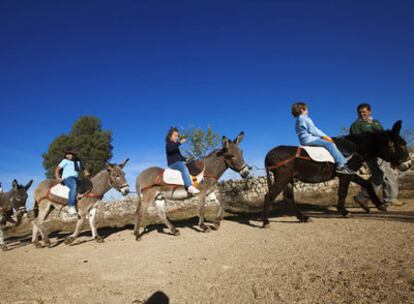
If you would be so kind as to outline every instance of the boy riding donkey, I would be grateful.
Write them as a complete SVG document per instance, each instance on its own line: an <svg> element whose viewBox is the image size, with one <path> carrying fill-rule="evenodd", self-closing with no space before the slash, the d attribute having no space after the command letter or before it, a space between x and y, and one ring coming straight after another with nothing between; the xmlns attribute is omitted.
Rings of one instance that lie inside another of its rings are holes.
<svg viewBox="0 0 414 304"><path fill-rule="evenodd" d="M70 189L69 193L68 202L68 212L70 216L77 216L77 211L75 206L78 190L79 174L82 170L85 177L91 176L87 169L84 168L82 161L78 158L77 153L74 149L68 149L65 153L64 158L58 165L55 170L55 176L56 180L66 186ZM63 173L60 175L61 171Z"/></svg>

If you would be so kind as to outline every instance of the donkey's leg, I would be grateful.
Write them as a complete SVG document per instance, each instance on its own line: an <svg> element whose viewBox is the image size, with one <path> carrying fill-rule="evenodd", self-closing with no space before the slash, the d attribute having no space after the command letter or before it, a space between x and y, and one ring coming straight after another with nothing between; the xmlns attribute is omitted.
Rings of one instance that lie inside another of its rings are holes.
<svg viewBox="0 0 414 304"><path fill-rule="evenodd" d="M4 251L8 250L7 249L7 247L4 242L4 237L2 225L0 224L0 248ZM3 215L0 215L0 223L3 221Z"/></svg>
<svg viewBox="0 0 414 304"><path fill-rule="evenodd" d="M309 216L300 211L294 199L294 184L292 180L285 188L283 192L283 196L285 201L289 203L295 213L297 217L300 222L308 222L309 220Z"/></svg>
<svg viewBox="0 0 414 304"><path fill-rule="evenodd" d="M104 241L104 239L100 236L99 236L97 232L96 221L96 216L97 208L98 207L94 206L89 210L89 222L92 234L92 238L98 242L99 243L105 242Z"/></svg>
<svg viewBox="0 0 414 304"><path fill-rule="evenodd" d="M345 208L345 200L348 193L350 181L351 181L352 177L351 175L339 175L338 199L338 203L337 208L338 212L344 217L351 217L351 215L349 211Z"/></svg>
<svg viewBox="0 0 414 304"><path fill-rule="evenodd" d="M39 232L44 243L45 247L50 248L51 246L50 241L48 237L48 235L43 226L43 223L47 217L50 213L52 208L51 204L48 202L39 205L39 210L37 218L33 221L32 242L36 247L37 248L41 248L41 246L39 242L38 236Z"/></svg>
<svg viewBox="0 0 414 304"><path fill-rule="evenodd" d="M74 242L75 240L79 235L82 227L86 218L87 210L84 209L86 208L78 208L78 212L79 216L78 220L76 224L75 231L69 236L65 239L65 244L70 244Z"/></svg>
<svg viewBox="0 0 414 304"><path fill-rule="evenodd" d="M262 218L263 222L263 228L268 228L270 227L270 223L268 219L269 217L269 211L270 205L284 188L289 184L292 180L291 174L287 173L283 173L285 174L274 174L274 182L273 182L265 196L263 212Z"/></svg>
<svg viewBox="0 0 414 304"><path fill-rule="evenodd" d="M386 211L386 204L383 202L381 202L377 195L375 191L372 183L368 180L366 180L357 175L353 175L352 178L352 182L354 182L363 187L367 190L371 200L377 208L378 209L382 211Z"/></svg>
<svg viewBox="0 0 414 304"><path fill-rule="evenodd" d="M205 224L205 211L206 193L206 189L202 189L202 190L199 194L199 207L198 211L199 219L199 225L200 229L204 232L209 232L211 231L210 227Z"/></svg>
<svg viewBox="0 0 414 304"><path fill-rule="evenodd" d="M206 197L211 201L214 202L218 205L218 208L216 216L214 223L214 226L215 230L218 230L219 228L224 215L224 208L221 202L221 201L218 200L215 193L213 192Z"/></svg>
<svg viewBox="0 0 414 304"><path fill-rule="evenodd" d="M169 229L171 234L177 236L180 234L178 230L169 220L167 217L166 212L166 202L164 198L159 198L155 200L155 205L157 209L159 217L162 219L165 224Z"/></svg>
<svg viewBox="0 0 414 304"><path fill-rule="evenodd" d="M139 197L135 216L134 229L134 234L136 241L137 241L141 240L142 234L141 236L139 230L141 222L141 221L145 211L144 203L142 201L143 199Z"/></svg>

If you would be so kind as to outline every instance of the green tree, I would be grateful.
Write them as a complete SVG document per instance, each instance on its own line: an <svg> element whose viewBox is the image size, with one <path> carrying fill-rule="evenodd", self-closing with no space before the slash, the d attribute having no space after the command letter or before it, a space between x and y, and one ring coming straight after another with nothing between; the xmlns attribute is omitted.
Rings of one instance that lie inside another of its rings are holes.
<svg viewBox="0 0 414 304"><path fill-rule="evenodd" d="M65 150L72 148L78 152L78 155L92 175L96 174L105 167L106 162L112 158L112 152L113 146L111 145L112 137L112 132L107 130L102 130L101 122L99 118L92 116L81 116L73 125L70 133L61 135L54 139L50 145L47 152L42 154L43 160L43 165L46 171L45 173L48 178L54 177L54 171L56 167L63 158Z"/></svg>
<svg viewBox="0 0 414 304"><path fill-rule="evenodd" d="M181 137L187 137L187 149L184 149L185 158L186 157L190 160L200 159L204 157L218 146L220 138L219 134L216 131L215 133L209 125L206 131L200 128L191 127L187 129L182 129L181 133Z"/></svg>

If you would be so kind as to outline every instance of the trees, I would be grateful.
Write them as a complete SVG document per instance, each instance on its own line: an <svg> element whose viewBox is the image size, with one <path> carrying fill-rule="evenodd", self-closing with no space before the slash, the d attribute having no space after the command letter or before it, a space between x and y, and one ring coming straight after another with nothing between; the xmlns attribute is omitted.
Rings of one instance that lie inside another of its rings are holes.
<svg viewBox="0 0 414 304"><path fill-rule="evenodd" d="M43 165L46 171L45 173L48 178L54 177L54 170L62 159L64 155L65 150L72 148L78 152L78 155L92 175L97 173L104 168L106 161L112 158L112 152L113 146L111 145L112 137L112 132L107 130L102 130L101 122L99 118L92 116L82 116L74 123L70 133L61 135L54 139L48 148L48 151L42 155L43 159Z"/></svg>
<svg viewBox="0 0 414 304"><path fill-rule="evenodd" d="M191 127L187 129L182 129L181 133L181 137L187 137L187 148L183 151L186 157L190 160L200 159L204 157L218 146L220 137L218 133L213 131L209 125L206 131L200 128Z"/></svg>

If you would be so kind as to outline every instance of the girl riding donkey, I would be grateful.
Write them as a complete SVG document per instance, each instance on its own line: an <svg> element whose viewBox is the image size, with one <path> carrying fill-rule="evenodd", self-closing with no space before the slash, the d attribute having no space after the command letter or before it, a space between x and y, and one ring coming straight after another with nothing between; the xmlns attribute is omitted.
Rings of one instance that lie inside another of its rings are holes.
<svg viewBox="0 0 414 304"><path fill-rule="evenodd" d="M167 135L166 140L166 149L168 166L172 169L180 171L183 179L185 188L188 192L192 194L196 194L200 192L197 188L193 186L190 174L188 169L185 163L186 159L182 155L179 148L180 145L186 143L186 138L179 138L179 131L176 127L171 127Z"/></svg>
<svg viewBox="0 0 414 304"><path fill-rule="evenodd" d="M85 177L87 177L91 174L87 170L83 168L83 164L81 160L77 157L77 153L72 149L70 149L65 152L65 156L63 160L59 163L55 170L55 176L56 180L66 186L70 189L69 193L68 202L68 211L69 215L73 216L77 216L76 206L76 201L78 190L77 192L79 177L79 172L83 170ZM59 175L62 170L62 176Z"/></svg>

